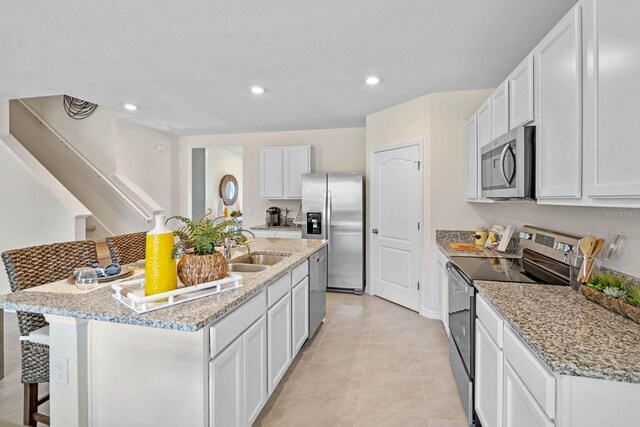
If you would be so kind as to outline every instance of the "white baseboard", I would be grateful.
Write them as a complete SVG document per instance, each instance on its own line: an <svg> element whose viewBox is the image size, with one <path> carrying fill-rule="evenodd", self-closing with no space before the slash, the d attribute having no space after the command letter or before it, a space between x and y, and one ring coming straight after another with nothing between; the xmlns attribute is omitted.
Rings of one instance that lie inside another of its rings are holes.
<svg viewBox="0 0 640 427"><path fill-rule="evenodd" d="M426 318L431 319L440 320L441 316L440 312L433 310L426 310L422 309L420 312L420 315Z"/></svg>

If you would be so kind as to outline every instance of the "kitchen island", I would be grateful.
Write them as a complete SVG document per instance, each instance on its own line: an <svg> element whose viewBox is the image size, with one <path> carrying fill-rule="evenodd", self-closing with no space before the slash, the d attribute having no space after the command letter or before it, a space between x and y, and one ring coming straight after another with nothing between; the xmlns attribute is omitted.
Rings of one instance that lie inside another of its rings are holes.
<svg viewBox="0 0 640 427"><path fill-rule="evenodd" d="M308 258L327 244L321 240L277 239L256 239L252 245L252 253L286 255L285 259L258 273L241 273L243 286L231 291L140 315L114 300L110 286L79 295L22 291L0 297L0 308L44 314L50 325L50 362L51 420L53 427L137 425L142 426L205 426L250 425L259 413L308 335ZM240 251L235 257L246 255Z"/></svg>

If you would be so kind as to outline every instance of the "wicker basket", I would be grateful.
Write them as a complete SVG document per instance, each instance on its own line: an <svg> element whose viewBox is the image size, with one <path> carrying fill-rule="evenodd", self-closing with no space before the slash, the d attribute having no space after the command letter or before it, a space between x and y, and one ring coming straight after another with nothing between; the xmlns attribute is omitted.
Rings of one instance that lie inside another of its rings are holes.
<svg viewBox="0 0 640 427"><path fill-rule="evenodd" d="M620 315L627 317L633 321L640 324L640 308L634 306L619 298L610 297L596 289L584 285L580 287L580 293L590 300Z"/></svg>
<svg viewBox="0 0 640 427"><path fill-rule="evenodd" d="M177 273L180 280L185 286L191 286L224 278L228 274L227 261L221 253L215 253L210 255L204 255L184 254L178 263L177 269Z"/></svg>

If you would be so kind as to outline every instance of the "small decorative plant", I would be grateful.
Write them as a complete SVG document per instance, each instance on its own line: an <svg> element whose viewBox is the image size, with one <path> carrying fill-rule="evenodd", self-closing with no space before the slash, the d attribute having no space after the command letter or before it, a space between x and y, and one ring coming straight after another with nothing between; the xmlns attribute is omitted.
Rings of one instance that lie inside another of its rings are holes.
<svg viewBox="0 0 640 427"><path fill-rule="evenodd" d="M238 210L234 210L230 213L230 217L236 219L234 218L238 218L242 217L242 212Z"/></svg>
<svg viewBox="0 0 640 427"><path fill-rule="evenodd" d="M630 318L636 323L640 323L640 284L636 284L632 283L623 276L609 272L603 271L599 271L594 274L585 286L580 288L580 293L589 299L597 303L614 312Z"/></svg>
<svg viewBox="0 0 640 427"><path fill-rule="evenodd" d="M603 292L608 288L619 289L623 289L625 286L625 280L621 276L607 272L601 271L592 275L592 276L588 282L587 285Z"/></svg>
<svg viewBox="0 0 640 427"><path fill-rule="evenodd" d="M182 253L177 268L178 276L183 284L189 286L221 279L227 275L227 261L223 254L217 251L217 247L228 245L237 245L244 246L250 251L249 241L246 234L254 235L250 231L246 230L238 225L235 219L230 219L216 224L216 220L209 217L211 210L196 222L187 217L179 216L172 217L167 220L176 219L184 224L174 233L180 240L174 244L172 255L175 259Z"/></svg>
<svg viewBox="0 0 640 427"><path fill-rule="evenodd" d="M637 307L640 307L640 285L632 285L627 288L627 302Z"/></svg>

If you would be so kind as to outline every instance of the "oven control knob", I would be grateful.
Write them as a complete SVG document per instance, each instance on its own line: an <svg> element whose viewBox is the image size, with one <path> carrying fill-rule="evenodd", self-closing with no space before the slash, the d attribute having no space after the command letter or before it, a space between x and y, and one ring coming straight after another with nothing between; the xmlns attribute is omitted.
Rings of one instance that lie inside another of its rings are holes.
<svg viewBox="0 0 640 427"><path fill-rule="evenodd" d="M530 240L532 236L530 233L524 232L520 232L519 235L521 240Z"/></svg>
<svg viewBox="0 0 640 427"><path fill-rule="evenodd" d="M554 249L558 250L562 252L567 253L571 251L572 249L571 245L561 242L556 242L554 245Z"/></svg>

